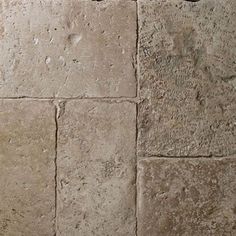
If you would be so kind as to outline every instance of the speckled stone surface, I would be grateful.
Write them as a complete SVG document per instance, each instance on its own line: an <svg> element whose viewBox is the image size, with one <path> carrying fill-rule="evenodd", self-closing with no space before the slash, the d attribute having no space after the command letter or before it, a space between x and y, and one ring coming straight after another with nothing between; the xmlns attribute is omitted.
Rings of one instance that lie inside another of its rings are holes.
<svg viewBox="0 0 236 236"><path fill-rule="evenodd" d="M134 97L136 93L135 65L136 45L136 2L129 0L106 0L102 1L82 0L33 0L15 1L7 0L0 2L0 97L16 97L20 96L41 97L76 97L80 96L95 97Z"/></svg>
<svg viewBox="0 0 236 236"><path fill-rule="evenodd" d="M58 140L58 215L57 219L58 229L58 235L73 235L88 236L99 235L134 236L136 223L135 214L135 126L136 109L135 105L128 102L117 103L89 101L72 101L65 104L65 108L61 108L61 115L59 119L58 128L59 135Z"/></svg>
<svg viewBox="0 0 236 236"><path fill-rule="evenodd" d="M0 194L0 236L31 236L35 235L46 236L53 236L55 231L54 229L55 205L55 181L54 183L55 169L54 161L55 155L55 137L56 127L54 119L55 110L53 105L47 102L27 101L6 101L0 100Z"/></svg>
<svg viewBox="0 0 236 236"><path fill-rule="evenodd" d="M203 159L175 159L151 158L139 161L138 168L138 236L201 236L205 235L208 236L212 235L217 236L231 236L236 235L236 160L234 155L232 158L227 158L219 160Z"/></svg>
<svg viewBox="0 0 236 236"><path fill-rule="evenodd" d="M223 1L213 0L199 1L195 3L181 0L138 0L139 8L139 73L141 102L139 108L138 126L139 130L138 145L138 155L143 156L203 156L226 156L236 153L236 68L236 0L227 0Z"/></svg>

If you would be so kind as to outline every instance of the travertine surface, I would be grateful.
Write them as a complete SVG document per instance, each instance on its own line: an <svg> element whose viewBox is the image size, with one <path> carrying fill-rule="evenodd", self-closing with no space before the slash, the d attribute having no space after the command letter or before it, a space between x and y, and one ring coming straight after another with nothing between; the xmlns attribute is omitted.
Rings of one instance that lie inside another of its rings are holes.
<svg viewBox="0 0 236 236"><path fill-rule="evenodd" d="M138 236L197 236L209 235L220 236L232 236L236 234L236 160L234 156L233 158L219 160L203 159L157 159L153 158L139 161L138 168Z"/></svg>
<svg viewBox="0 0 236 236"><path fill-rule="evenodd" d="M140 93L142 101L139 106L139 125L138 152L140 156L165 155L190 156L213 155L222 156L236 153L236 88L235 83L236 79L236 0L230 0L221 1L215 0L205 0L194 3L180 0L159 0L155 1L145 0L139 0L139 39Z"/></svg>
<svg viewBox="0 0 236 236"><path fill-rule="evenodd" d="M58 235L71 235L89 236L98 235L102 236L107 235L125 236L130 235L135 235L135 157L135 105L127 102L116 103L89 101L72 101L65 104L65 108L61 107L61 115L59 119L58 132L59 132L58 143L58 221Z"/></svg>
<svg viewBox="0 0 236 236"><path fill-rule="evenodd" d="M0 5L0 231L0 236L236 236L236 230L236 0L49 0L1 0Z"/></svg>
<svg viewBox="0 0 236 236"><path fill-rule="evenodd" d="M135 75L136 33L136 2L129 0L106 0L102 1L82 0L35 0L13 1L8 0L0 2L0 97L30 96L37 97L75 97L79 96L98 97L134 97L136 93Z"/></svg>
<svg viewBox="0 0 236 236"><path fill-rule="evenodd" d="M54 180L55 172L54 160L55 156L55 128L54 115L55 111L53 105L47 102L27 101L6 101L0 100L0 195L0 236L31 236L35 235L46 236L54 236L55 200L55 184Z"/></svg>

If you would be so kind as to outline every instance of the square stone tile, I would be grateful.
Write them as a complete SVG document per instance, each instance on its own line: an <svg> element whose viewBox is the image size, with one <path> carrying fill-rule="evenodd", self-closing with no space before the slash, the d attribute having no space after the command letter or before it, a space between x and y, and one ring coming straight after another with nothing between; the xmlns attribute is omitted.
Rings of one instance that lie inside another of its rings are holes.
<svg viewBox="0 0 236 236"><path fill-rule="evenodd" d="M54 235L55 229L54 223L55 211L55 180L54 182L55 170L54 162L55 154L55 132L56 128L54 120L55 109L53 105L47 102L25 101L6 101L0 100L0 199L0 236L31 236L35 235L46 236Z"/></svg>
<svg viewBox="0 0 236 236"><path fill-rule="evenodd" d="M0 50L1 54L0 63L0 97L32 96L37 97L75 97L79 96L96 97L134 97L136 93L135 71L136 39L136 3L131 0L106 0L102 1L82 0L42 0L10 1L0 2Z"/></svg>
<svg viewBox="0 0 236 236"><path fill-rule="evenodd" d="M138 167L138 236L177 236L201 236L205 235L208 236L212 235L217 236L232 236L236 234L236 159L235 157L218 160L214 159L165 159L161 158L159 159L151 158L139 161Z"/></svg>
<svg viewBox="0 0 236 236"><path fill-rule="evenodd" d="M65 104L65 108L61 108L62 113L59 119L58 128L59 133L58 146L58 225L58 235L102 236L106 235L127 236L127 235L134 236L136 223L135 216L135 129L136 105L128 102L117 103L92 101L71 101Z"/></svg>
<svg viewBox="0 0 236 236"><path fill-rule="evenodd" d="M140 94L142 101L139 106L139 112L138 125L139 129L138 146L140 156L185 156L189 155L196 156L226 156L236 153L236 42L236 0L219 1L215 0L199 1L195 3L181 0L165 0L149 1L139 0L139 66Z"/></svg>

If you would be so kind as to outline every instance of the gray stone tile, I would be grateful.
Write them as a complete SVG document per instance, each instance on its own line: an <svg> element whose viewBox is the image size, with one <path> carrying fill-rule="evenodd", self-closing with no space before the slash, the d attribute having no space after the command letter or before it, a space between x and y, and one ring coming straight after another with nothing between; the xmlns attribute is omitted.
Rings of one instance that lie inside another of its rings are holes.
<svg viewBox="0 0 236 236"><path fill-rule="evenodd" d="M85 0L45 0L11 1L7 0L0 3L0 49L1 53L0 64L0 97L32 96L37 97L75 97L79 96L98 97L134 97L136 93L135 71L136 37L136 2L129 0L120 0L116 1L110 0L99 1Z"/></svg>
<svg viewBox="0 0 236 236"><path fill-rule="evenodd" d="M118 235L122 236L131 235L135 235L135 160L135 129L136 105L128 102L117 103L89 101L71 101L66 104L59 119L58 160L58 235L78 235L83 236L102 235Z"/></svg>
<svg viewBox="0 0 236 236"><path fill-rule="evenodd" d="M53 105L47 102L25 101L6 101L0 100L0 187L1 191L0 196L0 236L31 236L35 235L46 236L54 235L55 199L55 183L54 179L55 171L54 161L55 155L55 134L56 126L54 120L55 109Z"/></svg>
<svg viewBox="0 0 236 236"><path fill-rule="evenodd" d="M220 1L214 0L200 1L195 3L179 0L165 0L149 1L139 0L139 64L140 94L142 101L139 106L139 122L138 152L140 156L188 156L200 156L205 155L226 156L236 153L236 89L235 85L236 65L236 39L236 1L232 0Z"/></svg>
<svg viewBox="0 0 236 236"><path fill-rule="evenodd" d="M138 168L138 236L155 236L159 235L164 236L198 236L202 235L227 236L232 236L236 234L236 157L231 158L225 158L220 160L212 159L176 159L150 158L139 161Z"/></svg>

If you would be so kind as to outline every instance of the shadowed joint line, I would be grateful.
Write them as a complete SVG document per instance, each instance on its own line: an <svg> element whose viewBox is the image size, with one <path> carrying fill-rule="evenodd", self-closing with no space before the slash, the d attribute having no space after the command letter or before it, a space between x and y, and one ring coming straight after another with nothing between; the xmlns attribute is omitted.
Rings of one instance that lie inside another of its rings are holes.
<svg viewBox="0 0 236 236"><path fill-rule="evenodd" d="M132 98L133 97L70 97L72 98L66 97L34 97L20 96L18 97L0 97L0 100L29 100L48 101L57 101L62 100L69 101L78 100L78 101L82 100L86 101L87 100L95 101L108 102L122 102L139 103L139 99L137 96Z"/></svg>
<svg viewBox="0 0 236 236"><path fill-rule="evenodd" d="M140 100L139 99L139 16L138 1L136 1L136 63L135 71L136 83L136 95L137 99L136 104L136 138L135 142L136 140L135 146L136 144L135 150L136 154L136 158L135 177L135 219L135 235L138 236L138 194L138 188L137 190L138 184L138 171L137 167L138 161L138 104Z"/></svg>
<svg viewBox="0 0 236 236"><path fill-rule="evenodd" d="M57 165L58 143L58 114L59 110L58 109L57 104L55 104L55 117L54 115L55 123L55 154L54 163L55 173L54 177L55 187L55 208L54 217L55 223L54 221L55 226L54 231L54 236L57 236L57 212L58 214L57 207L57 202L58 198L57 193L58 189L57 170Z"/></svg>
<svg viewBox="0 0 236 236"><path fill-rule="evenodd" d="M173 155L175 156L167 155L143 155L138 156L138 161L145 160L163 159L183 159L181 160L187 159L204 160L202 159L215 160L224 159L228 158L232 158L235 154L236 153L232 153L232 154L224 156L225 155L191 155L183 156Z"/></svg>

